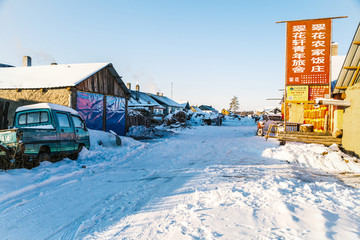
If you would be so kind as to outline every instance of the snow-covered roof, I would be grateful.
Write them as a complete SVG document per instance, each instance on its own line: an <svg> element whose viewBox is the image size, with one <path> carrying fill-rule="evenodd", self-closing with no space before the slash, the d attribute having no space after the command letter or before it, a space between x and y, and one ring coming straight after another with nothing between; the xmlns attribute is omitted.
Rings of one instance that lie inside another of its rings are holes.
<svg viewBox="0 0 360 240"><path fill-rule="evenodd" d="M161 96L152 94L148 94L162 105L169 106L169 107L173 107L182 108L182 106L180 104L165 96Z"/></svg>
<svg viewBox="0 0 360 240"><path fill-rule="evenodd" d="M196 112L203 113L203 112L199 107L193 106L192 107Z"/></svg>
<svg viewBox="0 0 360 240"><path fill-rule="evenodd" d="M165 108L162 106L156 101L146 93L138 91L130 91L131 93L131 97L128 102L128 106L131 107L148 107Z"/></svg>
<svg viewBox="0 0 360 240"><path fill-rule="evenodd" d="M208 111L219 112L211 106L205 105L201 105L199 108L204 111Z"/></svg>
<svg viewBox="0 0 360 240"><path fill-rule="evenodd" d="M14 89L19 88L23 89L46 88L51 88L75 86L95 73L108 66L112 66L111 63L84 63L80 64L69 64L51 65L20 67L0 68L0 89Z"/></svg>
<svg viewBox="0 0 360 240"><path fill-rule="evenodd" d="M22 106L17 108L16 111L17 112L28 110L39 109L49 109L61 111L69 112L75 115L79 115L79 113L75 110L69 107L64 106L56 104L48 103L36 103L38 104L34 104Z"/></svg>
<svg viewBox="0 0 360 240"><path fill-rule="evenodd" d="M0 63L0 68L11 67L15 67L7 64L4 64Z"/></svg>
<svg viewBox="0 0 360 240"><path fill-rule="evenodd" d="M181 105L183 109L190 109L191 108L188 102L180 104Z"/></svg>

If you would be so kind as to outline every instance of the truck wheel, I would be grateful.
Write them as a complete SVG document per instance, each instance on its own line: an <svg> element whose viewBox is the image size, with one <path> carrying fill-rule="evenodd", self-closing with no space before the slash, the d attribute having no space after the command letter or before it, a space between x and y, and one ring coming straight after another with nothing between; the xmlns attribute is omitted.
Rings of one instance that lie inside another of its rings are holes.
<svg viewBox="0 0 360 240"><path fill-rule="evenodd" d="M41 154L40 152L37 158L38 162L48 161L51 162L51 157L49 153L45 152L41 152Z"/></svg>
<svg viewBox="0 0 360 240"><path fill-rule="evenodd" d="M73 160L77 160L78 157L80 152L81 152L83 146L81 145L79 145L78 150L77 149L76 153L72 154L69 155L69 159Z"/></svg>

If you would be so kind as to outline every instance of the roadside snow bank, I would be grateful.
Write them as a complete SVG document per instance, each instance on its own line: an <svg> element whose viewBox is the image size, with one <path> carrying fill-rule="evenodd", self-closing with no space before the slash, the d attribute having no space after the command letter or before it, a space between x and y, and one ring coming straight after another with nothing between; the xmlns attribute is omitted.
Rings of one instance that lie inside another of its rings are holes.
<svg viewBox="0 0 360 240"><path fill-rule="evenodd" d="M116 138L114 134L107 132L97 130L93 130L89 129L90 139L90 150L94 150L101 147L114 148L119 147L116 143ZM122 146L126 147L130 147L138 145L139 145L143 144L129 137L119 136L121 138Z"/></svg>
<svg viewBox="0 0 360 240"><path fill-rule="evenodd" d="M225 116L223 120L223 125L226 126L256 126L256 124L257 124L253 118L249 117L237 118L238 117L229 116Z"/></svg>
<svg viewBox="0 0 360 240"><path fill-rule="evenodd" d="M359 160L344 153L340 151L336 144L329 147L325 147L324 145L314 144L292 143L288 143L284 146L277 147L265 149L262 155L265 157L283 160L294 163L297 163L302 166L306 167L310 167L316 169L320 169L325 171L334 173L341 172L360 172L360 167Z"/></svg>

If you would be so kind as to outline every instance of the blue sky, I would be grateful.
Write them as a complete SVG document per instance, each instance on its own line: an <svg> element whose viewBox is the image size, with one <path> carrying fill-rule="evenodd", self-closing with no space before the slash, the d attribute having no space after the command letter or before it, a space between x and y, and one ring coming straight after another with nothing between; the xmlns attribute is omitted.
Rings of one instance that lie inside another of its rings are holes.
<svg viewBox="0 0 360 240"><path fill-rule="evenodd" d="M60 1L40 0L0 0L0 63L22 66L22 56L27 55L32 57L34 65L45 65L54 62L61 64L95 62L111 62L125 83L130 82L134 88L136 84L140 84L141 90L154 93L161 92L170 97L173 82L173 98L180 102L188 101L193 105L208 104L220 109L229 107L232 96L238 96L241 110L250 110L275 105L275 101L267 101L265 98L282 97L278 89L284 88L285 34L286 24L276 24L275 21L344 16L349 18L333 20L333 41L339 42L339 55L346 55L360 18L360 0L306 0L302 1L284 0L237 1L217 0L186 0L178 1L152 0L110 1L80 0L76 1L64 0Z"/></svg>

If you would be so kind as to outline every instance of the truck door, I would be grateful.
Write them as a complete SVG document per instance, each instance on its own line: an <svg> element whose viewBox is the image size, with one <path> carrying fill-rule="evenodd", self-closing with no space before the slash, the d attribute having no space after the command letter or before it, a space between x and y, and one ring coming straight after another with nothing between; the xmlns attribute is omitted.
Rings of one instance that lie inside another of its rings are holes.
<svg viewBox="0 0 360 240"><path fill-rule="evenodd" d="M61 151L64 152L72 151L76 150L75 147L75 132L74 127L71 122L69 114L64 112L56 112L56 114L58 125L58 132L60 143Z"/></svg>

